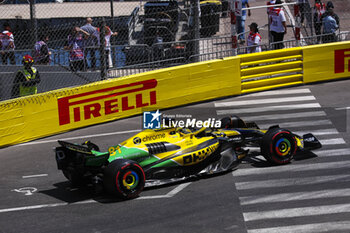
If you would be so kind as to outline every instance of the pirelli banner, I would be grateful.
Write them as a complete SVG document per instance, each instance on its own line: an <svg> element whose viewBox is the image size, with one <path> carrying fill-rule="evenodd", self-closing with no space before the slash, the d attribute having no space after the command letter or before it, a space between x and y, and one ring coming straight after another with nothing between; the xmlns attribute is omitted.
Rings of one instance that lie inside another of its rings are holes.
<svg viewBox="0 0 350 233"><path fill-rule="evenodd" d="M311 46L307 46L303 48L303 79L305 83L317 82L350 77L350 43L349 41L343 42L324 44L317 45Z"/></svg>
<svg viewBox="0 0 350 233"><path fill-rule="evenodd" d="M143 109L162 109L210 99L232 95L239 95L241 91L240 66L238 57L221 59L175 67L119 78L107 80L76 88L64 89L8 101L0 102L0 147L20 143L82 127L118 119L142 113Z"/></svg>

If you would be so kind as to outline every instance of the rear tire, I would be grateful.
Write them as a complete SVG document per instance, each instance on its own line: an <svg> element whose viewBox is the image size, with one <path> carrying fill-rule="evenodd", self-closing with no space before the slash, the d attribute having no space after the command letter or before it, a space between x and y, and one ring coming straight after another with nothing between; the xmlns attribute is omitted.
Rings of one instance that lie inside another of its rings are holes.
<svg viewBox="0 0 350 233"><path fill-rule="evenodd" d="M103 181L106 191L113 195L123 199L131 199L137 197L144 187L145 183L145 175L143 170L140 165L133 161L124 159L116 159L109 164L104 171L104 177Z"/></svg>
<svg viewBox="0 0 350 233"><path fill-rule="evenodd" d="M278 164L279 165L289 163L293 158L296 152L297 148L297 143L293 135L290 131L280 128L273 128L268 130L265 134L262 139L261 147L261 151L266 160L274 164Z"/></svg>

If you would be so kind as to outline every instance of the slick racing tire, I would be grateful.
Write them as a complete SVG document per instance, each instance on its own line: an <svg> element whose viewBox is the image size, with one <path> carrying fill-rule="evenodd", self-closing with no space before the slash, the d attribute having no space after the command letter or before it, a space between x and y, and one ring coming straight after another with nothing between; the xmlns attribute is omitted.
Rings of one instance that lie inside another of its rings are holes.
<svg viewBox="0 0 350 233"><path fill-rule="evenodd" d="M144 187L145 183L145 175L143 170L140 165L133 161L124 159L116 159L109 164L104 171L104 176L103 180L104 186L107 192L120 198L125 199L131 199L137 197Z"/></svg>
<svg viewBox="0 0 350 233"><path fill-rule="evenodd" d="M246 124L245 123L242 119L235 115L233 115L231 116L222 118L221 121L221 128L227 129L232 128L247 128Z"/></svg>
<svg viewBox="0 0 350 233"><path fill-rule="evenodd" d="M261 147L261 151L266 160L274 164L279 164L277 165L289 163L293 158L296 152L297 148L297 143L295 138L291 132L287 130L280 128L273 128L268 130L265 134L262 139Z"/></svg>

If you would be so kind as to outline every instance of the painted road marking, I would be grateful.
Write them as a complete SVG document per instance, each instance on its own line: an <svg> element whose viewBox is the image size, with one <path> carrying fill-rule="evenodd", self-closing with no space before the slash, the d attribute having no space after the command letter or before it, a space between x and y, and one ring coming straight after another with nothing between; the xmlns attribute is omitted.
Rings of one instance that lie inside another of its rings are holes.
<svg viewBox="0 0 350 233"><path fill-rule="evenodd" d="M232 172L238 192L240 202L243 208L244 219L247 223L247 233L312 232L332 232L340 230L350 230L350 222L333 222L304 224L297 219L307 216L313 216L349 213L350 204L340 204L324 206L320 205L308 206L301 205L308 200L318 201L322 199L326 201L335 198L350 198L350 188L343 187L339 189L304 191L312 189L311 185L350 182L350 173L330 175L328 171L350 168L350 160L324 163L302 164L294 164L286 166L275 166L264 168L257 168L249 167ZM240 97L235 101L227 101L217 102L214 107L222 107L217 110L217 115L238 114L244 121L255 121L262 128L267 128L272 124L278 124L282 127L295 129L294 133L301 135L312 132L315 136L321 136L319 140L326 148L314 152L318 156L329 156L350 155L350 148L345 148L330 149L326 147L347 144L328 118L326 112L322 110L320 105L315 98L310 97L311 91L308 89L304 89L298 93L293 90L288 94L299 95L298 97L291 96L287 99L286 90L279 90L273 94L269 91ZM276 206L276 210L269 209L264 211L263 206L268 206L270 202L278 205L278 201L292 207L285 208ZM297 192L284 192L285 188L295 187ZM254 160L263 160L262 156L255 156ZM306 176L294 177L298 174L305 172ZM267 194L271 189L280 191ZM311 177L312 172L317 172L315 177ZM257 96L257 100L253 100L252 95ZM307 130L312 127L322 129ZM279 174L286 174L283 179ZM305 103L296 101L307 101ZM296 102L292 103L295 97ZM253 105L260 104L260 106Z"/></svg>
<svg viewBox="0 0 350 233"><path fill-rule="evenodd" d="M35 175L31 175L23 176L21 177L25 179L27 178L31 178L42 177L48 176L48 174L39 174Z"/></svg>
<svg viewBox="0 0 350 233"><path fill-rule="evenodd" d="M19 211L35 209L47 208L52 207L62 206L66 205L81 204L78 202L74 203L58 203L50 204L36 205L30 206L18 207L14 208L0 209L0 213L10 212Z"/></svg>
<svg viewBox="0 0 350 233"><path fill-rule="evenodd" d="M316 136L329 135L335 134L339 134L338 130L334 129L336 128L332 128L330 129L313 130L312 129L311 133ZM294 131L292 132L298 135L303 135L311 132L309 131Z"/></svg>
<svg viewBox="0 0 350 233"><path fill-rule="evenodd" d="M282 128L292 128L310 126L328 125L330 125L333 123L329 120L312 120L308 121L303 121L291 122L287 122L283 123L277 122L274 124L280 124L278 125ZM264 128L268 128L272 125L270 124L259 124L259 128L260 127L264 129Z"/></svg>
<svg viewBox="0 0 350 233"><path fill-rule="evenodd" d="M350 197L350 188L344 188L346 189L325 190L315 191L299 192L295 192L276 194L261 195L247 196L240 197L241 206L242 205L249 205L263 203L275 203L277 199L283 202L297 201L306 200L310 200L324 198L348 197Z"/></svg>
<svg viewBox="0 0 350 233"><path fill-rule="evenodd" d="M12 191L20 193L22 193L27 196L32 195L33 195L33 193L37 191L37 188L31 187L24 187L22 188L10 190Z"/></svg>
<svg viewBox="0 0 350 233"><path fill-rule="evenodd" d="M251 229L246 232L250 233L282 233L280 232L287 233L293 233L297 232L310 233L334 232L345 231L350 232L350 221L338 221L334 222L320 223L306 224L296 225L286 226L282 226L269 228Z"/></svg>
<svg viewBox="0 0 350 233"><path fill-rule="evenodd" d="M259 107L249 108L235 109L221 110L217 110L217 115L237 114L250 113L255 113L273 111L278 111L291 110L304 109L317 108L321 108L320 104L318 103L310 103L308 104L301 104L287 105L269 106Z"/></svg>
<svg viewBox="0 0 350 233"><path fill-rule="evenodd" d="M144 199L148 199L165 198L170 198L174 196L185 188L192 183L190 181L189 183L185 183L178 186L174 189L172 190L168 193L164 195L150 196L142 196L136 199L140 199L140 200Z"/></svg>
<svg viewBox="0 0 350 233"><path fill-rule="evenodd" d="M350 107L343 107L339 108L335 108L335 110L346 110L350 109Z"/></svg>
<svg viewBox="0 0 350 233"><path fill-rule="evenodd" d="M346 144L345 140L342 138L335 138L331 139L319 140L320 142L323 146L328 145L333 145Z"/></svg>
<svg viewBox="0 0 350 233"><path fill-rule="evenodd" d="M292 89L286 90L280 89L282 90L277 90L267 91L256 93L245 95L246 96L241 96L241 98L252 97L266 96L279 95L283 95L298 94L311 93L311 90L309 89ZM238 98L240 98L239 96Z"/></svg>
<svg viewBox="0 0 350 233"><path fill-rule="evenodd" d="M18 207L12 208L0 209L0 213L13 212L18 211L22 211L36 209L49 208L62 206L73 205L86 204L97 203L104 200L101 200L97 201L97 200L90 199L88 200L71 203L66 202L49 204L45 204L29 206ZM187 183L181 184L176 187L165 195L147 196L142 196L134 200L154 199L161 198L169 198L173 197L178 193L191 184L191 181Z"/></svg>
<svg viewBox="0 0 350 233"><path fill-rule="evenodd" d="M247 212L243 213L245 221L251 221L271 219L278 218L285 218L312 216L320 215L325 214L348 213L349 213L350 208L350 204L346 204L327 205L321 206L314 206L308 207L294 208L275 210L264 211L252 212Z"/></svg>
<svg viewBox="0 0 350 233"><path fill-rule="evenodd" d="M237 190L257 189L264 188L274 188L290 186L296 187L295 186L311 185L332 182L337 182L350 181L350 174L346 175L336 175L328 176L306 177L301 177L291 178L277 179L261 180L257 181L237 182L236 185ZM258 175L260 175L259 172Z"/></svg>
<svg viewBox="0 0 350 233"><path fill-rule="evenodd" d="M327 162L323 163L301 164L292 164L284 166L265 167L259 168L242 168L232 172L233 176L236 177L245 177L249 175L256 175L271 174L282 173L291 172L310 171L314 170L331 169L335 169L349 167L350 169L350 161L346 160L348 161Z"/></svg>
<svg viewBox="0 0 350 233"><path fill-rule="evenodd" d="M320 156L324 157L327 156L337 156L346 155L350 155L350 148L347 148L343 149L331 149L325 150L319 149L321 150L317 151L317 155Z"/></svg>
<svg viewBox="0 0 350 233"><path fill-rule="evenodd" d="M236 101L222 102L218 103L214 103L215 107L223 107L242 106L250 105L263 104L275 103L290 102L294 102L305 101L316 100L316 98L315 97L311 95L312 96L301 96L290 98L291 97L283 98L277 98L257 99Z"/></svg>
<svg viewBox="0 0 350 233"><path fill-rule="evenodd" d="M323 111L313 111L311 112L304 112L296 113L280 114L262 115L251 116L241 117L246 121L255 121L274 120L287 119L298 118L311 117L315 117L326 116L326 113Z"/></svg>
<svg viewBox="0 0 350 233"><path fill-rule="evenodd" d="M140 132L142 130L138 129L133 130L123 131L122 131L110 133L106 133L89 135L73 137L65 138L59 138L50 140L38 141L37 141L26 143L15 145L13 146L24 146L37 144L41 144L48 143L57 142L57 140L71 140L87 138L100 137L113 135L124 134Z"/></svg>

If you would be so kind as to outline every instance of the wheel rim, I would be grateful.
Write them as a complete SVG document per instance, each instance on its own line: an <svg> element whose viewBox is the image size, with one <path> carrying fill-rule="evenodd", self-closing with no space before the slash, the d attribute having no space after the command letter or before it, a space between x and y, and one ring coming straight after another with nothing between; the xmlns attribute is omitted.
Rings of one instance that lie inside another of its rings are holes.
<svg viewBox="0 0 350 233"><path fill-rule="evenodd" d="M137 173L133 171L128 171L123 175L122 180L124 187L129 190L135 189L138 186L139 182L139 177Z"/></svg>
<svg viewBox="0 0 350 233"><path fill-rule="evenodd" d="M291 145L290 141L285 138L280 138L277 142L275 148L276 153L280 156L286 156L290 153L291 149Z"/></svg>

